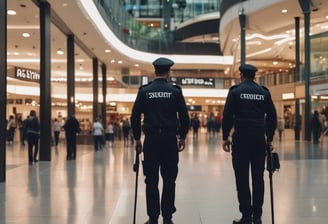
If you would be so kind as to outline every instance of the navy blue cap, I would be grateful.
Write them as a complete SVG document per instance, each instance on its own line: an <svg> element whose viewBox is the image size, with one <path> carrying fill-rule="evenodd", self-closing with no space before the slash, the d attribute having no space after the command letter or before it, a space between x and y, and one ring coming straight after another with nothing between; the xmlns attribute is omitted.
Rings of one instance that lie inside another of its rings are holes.
<svg viewBox="0 0 328 224"><path fill-rule="evenodd" d="M239 70L243 75L248 76L254 76L258 69L254 66L249 64L242 64L241 66L240 64Z"/></svg>
<svg viewBox="0 0 328 224"><path fill-rule="evenodd" d="M157 59L152 63L156 71L157 72L161 72L159 73L166 72L170 69L170 67L174 65L174 62L171 60L167 58L161 57Z"/></svg>

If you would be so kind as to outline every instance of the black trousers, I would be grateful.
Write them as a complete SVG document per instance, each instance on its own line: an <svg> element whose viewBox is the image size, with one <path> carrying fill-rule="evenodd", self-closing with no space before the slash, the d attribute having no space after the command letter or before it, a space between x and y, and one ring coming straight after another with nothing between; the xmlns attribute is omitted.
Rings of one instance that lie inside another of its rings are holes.
<svg viewBox="0 0 328 224"><path fill-rule="evenodd" d="M54 131L55 147L56 146L57 146L59 142L59 139L60 131Z"/></svg>
<svg viewBox="0 0 328 224"><path fill-rule="evenodd" d="M158 219L161 210L163 218L171 218L173 213L176 211L175 204L175 189L176 185L175 183L178 172L178 154L177 139L175 133L170 133L146 134L144 142L144 150L143 148L144 155L143 168L145 177L146 189L147 214L152 219ZM159 179L159 174L160 172L163 182L163 187L161 195L161 201L158 187Z"/></svg>
<svg viewBox="0 0 328 224"><path fill-rule="evenodd" d="M256 217L261 217L262 213L262 209L264 198L264 181L263 177L265 168L265 159L266 151L265 147L266 145L264 136L241 136L233 135L232 156L232 161L235 174L235 178L237 189L237 193L239 204L239 209L243 216L247 217L251 217L252 215ZM249 168L251 168L252 192L251 194L249 179Z"/></svg>
<svg viewBox="0 0 328 224"><path fill-rule="evenodd" d="M28 156L29 162L33 162L33 160L37 160L38 153L39 149L39 134L35 133L28 133L27 137L28 143ZM33 146L34 148L34 153L33 150Z"/></svg>
<svg viewBox="0 0 328 224"><path fill-rule="evenodd" d="M75 159L76 157L76 134L66 134L66 143L67 155L67 159Z"/></svg>

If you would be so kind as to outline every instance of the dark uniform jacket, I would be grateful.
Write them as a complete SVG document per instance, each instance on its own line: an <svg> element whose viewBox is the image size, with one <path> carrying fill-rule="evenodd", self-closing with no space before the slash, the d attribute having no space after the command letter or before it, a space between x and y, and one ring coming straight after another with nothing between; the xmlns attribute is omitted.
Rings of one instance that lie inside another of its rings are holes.
<svg viewBox="0 0 328 224"><path fill-rule="evenodd" d="M234 86L230 88L226 101L223 114L222 128L223 130L223 140L227 140L232 126L235 130L235 134L240 135L252 136L253 135L266 134L268 143L272 141L277 124L277 117L275 108L269 90L265 87L259 85L252 80L247 79L239 85Z"/></svg>
<svg viewBox="0 0 328 224"><path fill-rule="evenodd" d="M177 135L180 135L180 139L184 139L189 129L189 116L183 95L180 87L173 85L163 78L159 78L146 85L140 87L132 110L131 121L131 125L133 129L134 139L139 140L141 135L141 114L143 114L143 129L145 132L149 132L161 130L164 132L178 131Z"/></svg>
<svg viewBox="0 0 328 224"><path fill-rule="evenodd" d="M76 134L81 132L81 131L78 120L74 117L69 117L65 123L63 127L66 133L66 135L71 136L76 136Z"/></svg>

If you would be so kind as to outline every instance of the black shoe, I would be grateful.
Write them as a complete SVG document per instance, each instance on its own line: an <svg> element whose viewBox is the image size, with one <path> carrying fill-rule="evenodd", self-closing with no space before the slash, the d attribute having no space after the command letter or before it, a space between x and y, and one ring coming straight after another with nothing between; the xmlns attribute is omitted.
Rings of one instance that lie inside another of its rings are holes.
<svg viewBox="0 0 328 224"><path fill-rule="evenodd" d="M238 220L234 220L233 223L234 224L252 224L252 219L250 218L242 217L242 218Z"/></svg>
<svg viewBox="0 0 328 224"><path fill-rule="evenodd" d="M145 224L158 224L158 222L159 221L150 219L146 221Z"/></svg>
<svg viewBox="0 0 328 224"><path fill-rule="evenodd" d="M34 162L37 163L39 161L36 159L34 159Z"/></svg>
<svg viewBox="0 0 328 224"><path fill-rule="evenodd" d="M163 224L174 224L172 220L170 219L163 219Z"/></svg>
<svg viewBox="0 0 328 224"><path fill-rule="evenodd" d="M261 217L253 217L253 224L262 224Z"/></svg>

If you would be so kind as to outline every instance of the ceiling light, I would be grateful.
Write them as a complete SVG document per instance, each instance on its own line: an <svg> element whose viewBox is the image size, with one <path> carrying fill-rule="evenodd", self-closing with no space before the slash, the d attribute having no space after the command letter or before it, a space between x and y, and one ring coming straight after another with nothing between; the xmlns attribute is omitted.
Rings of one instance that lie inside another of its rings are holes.
<svg viewBox="0 0 328 224"><path fill-rule="evenodd" d="M62 49L60 47L57 51L58 56L59 55L63 55L64 53Z"/></svg>
<svg viewBox="0 0 328 224"><path fill-rule="evenodd" d="M139 64L136 64L133 66L138 67L139 67Z"/></svg>
<svg viewBox="0 0 328 224"><path fill-rule="evenodd" d="M8 10L7 13L9 15L16 15L16 11L12 10Z"/></svg>
<svg viewBox="0 0 328 224"><path fill-rule="evenodd" d="M30 35L29 33L22 33L22 36L27 38L31 36Z"/></svg>
<svg viewBox="0 0 328 224"><path fill-rule="evenodd" d="M111 63L115 63L115 60L111 60Z"/></svg>
<svg viewBox="0 0 328 224"><path fill-rule="evenodd" d="M123 63L120 59L118 62L118 64L122 64Z"/></svg>
<svg viewBox="0 0 328 224"><path fill-rule="evenodd" d="M105 50L106 53L110 53L112 51L108 49Z"/></svg>
<svg viewBox="0 0 328 224"><path fill-rule="evenodd" d="M273 61L273 65L277 65L279 63L277 61Z"/></svg>
<svg viewBox="0 0 328 224"><path fill-rule="evenodd" d="M282 9L281 13L282 12L283 13L287 13L289 11L286 9Z"/></svg>

